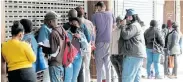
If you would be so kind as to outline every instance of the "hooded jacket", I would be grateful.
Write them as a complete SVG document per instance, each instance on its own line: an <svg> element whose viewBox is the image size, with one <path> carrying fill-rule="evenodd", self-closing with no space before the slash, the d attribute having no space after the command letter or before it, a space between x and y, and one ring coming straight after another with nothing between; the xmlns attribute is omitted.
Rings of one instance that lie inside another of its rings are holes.
<svg viewBox="0 0 183 82"><path fill-rule="evenodd" d="M121 30L118 49L119 49L119 54L122 55L133 57L146 57L145 53L146 55L145 47L144 38L142 29L139 23L137 22L135 22L129 25L119 27L121 28Z"/></svg>
<svg viewBox="0 0 183 82"><path fill-rule="evenodd" d="M168 36L168 38L167 47L170 52L170 56L171 55L177 54L175 55L181 54L180 47L180 43L179 45L180 39L180 34L175 30L173 30Z"/></svg>
<svg viewBox="0 0 183 82"><path fill-rule="evenodd" d="M62 60L64 49L65 44L64 46L65 42L64 44L65 40L65 35L63 27L56 27L58 28L53 28L51 33L50 36L49 40L50 46L50 48L43 48L43 52L47 54L52 54L56 52L58 48L60 49L59 52L56 57L51 58L50 63L49 61L49 65L62 65ZM56 59L57 56L58 62Z"/></svg>

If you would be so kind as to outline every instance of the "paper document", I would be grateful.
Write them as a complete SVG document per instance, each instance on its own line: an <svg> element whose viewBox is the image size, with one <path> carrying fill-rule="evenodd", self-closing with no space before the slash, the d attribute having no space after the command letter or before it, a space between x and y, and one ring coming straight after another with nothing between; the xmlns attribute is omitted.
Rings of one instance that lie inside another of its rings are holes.
<svg viewBox="0 0 183 82"><path fill-rule="evenodd" d="M37 43L40 45L45 46L43 47L48 47L49 49L50 45L49 40L46 40L42 42Z"/></svg>

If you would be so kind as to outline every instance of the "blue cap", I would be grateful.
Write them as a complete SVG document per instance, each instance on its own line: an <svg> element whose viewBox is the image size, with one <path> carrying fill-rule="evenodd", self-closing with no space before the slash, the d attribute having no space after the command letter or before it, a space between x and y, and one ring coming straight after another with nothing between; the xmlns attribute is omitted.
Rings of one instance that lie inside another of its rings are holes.
<svg viewBox="0 0 183 82"><path fill-rule="evenodd" d="M135 9L128 9L127 8L126 13L127 11L126 16L131 16L137 14L134 10Z"/></svg>

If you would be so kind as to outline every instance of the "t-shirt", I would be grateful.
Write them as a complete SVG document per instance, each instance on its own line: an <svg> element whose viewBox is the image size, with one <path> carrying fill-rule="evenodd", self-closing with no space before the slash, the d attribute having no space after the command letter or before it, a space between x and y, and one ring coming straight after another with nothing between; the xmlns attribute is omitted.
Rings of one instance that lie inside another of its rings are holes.
<svg viewBox="0 0 183 82"><path fill-rule="evenodd" d="M92 22L94 25L95 27L96 25L96 42L105 42L110 43L111 35L112 31L112 27L115 22L115 19L113 14L111 14L113 13L109 11L105 11L103 12L98 12L94 14L93 14L92 18Z"/></svg>

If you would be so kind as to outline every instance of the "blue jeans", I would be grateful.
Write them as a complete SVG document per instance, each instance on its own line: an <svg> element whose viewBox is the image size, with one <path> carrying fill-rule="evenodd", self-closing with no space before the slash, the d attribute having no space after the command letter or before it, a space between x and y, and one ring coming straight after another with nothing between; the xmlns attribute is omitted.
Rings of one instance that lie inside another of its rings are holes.
<svg viewBox="0 0 183 82"><path fill-rule="evenodd" d="M82 64L82 55L81 57L80 53L78 53L74 60L72 64L71 64L66 68L65 69L65 77L64 82L77 82L77 78L79 74L80 69Z"/></svg>
<svg viewBox="0 0 183 82"><path fill-rule="evenodd" d="M125 57L123 63L122 78L122 82L140 82L141 76L141 69L143 62L143 58L137 57Z"/></svg>
<svg viewBox="0 0 183 82"><path fill-rule="evenodd" d="M150 76L151 74L151 67L152 63L154 63L155 75L155 77L159 77L159 72L160 58L160 54L156 54L152 52L152 49L146 49L147 55L147 75Z"/></svg>
<svg viewBox="0 0 183 82"><path fill-rule="evenodd" d="M63 82L64 70L63 66L49 66L49 70L50 78L51 82Z"/></svg>

